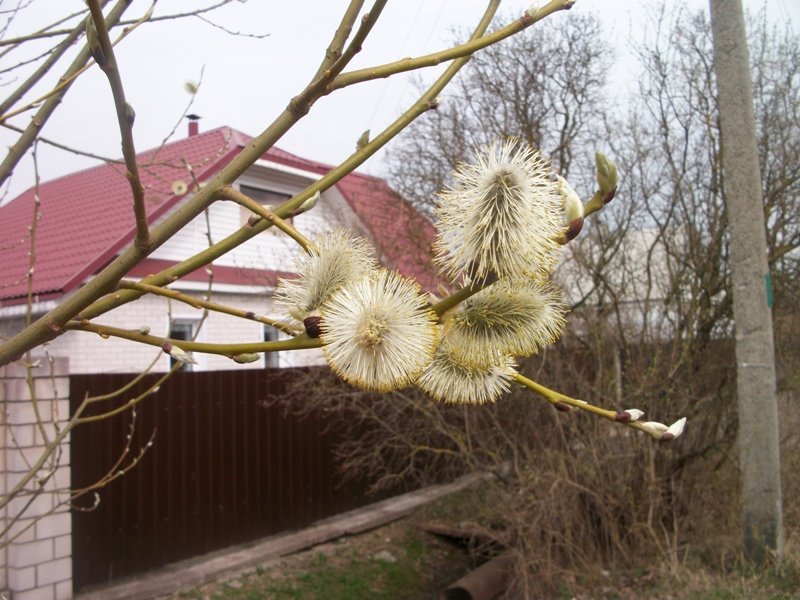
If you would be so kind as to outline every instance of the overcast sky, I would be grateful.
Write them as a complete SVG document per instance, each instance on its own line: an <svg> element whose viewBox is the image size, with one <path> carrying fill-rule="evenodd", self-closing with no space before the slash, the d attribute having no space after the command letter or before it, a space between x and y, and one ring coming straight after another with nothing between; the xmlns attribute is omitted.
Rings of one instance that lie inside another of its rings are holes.
<svg viewBox="0 0 800 600"><path fill-rule="evenodd" d="M191 111L202 116L201 131L227 125L256 136L286 105L313 74L347 3L343 0L251 0L246 3L234 2L208 17L229 30L270 35L261 39L233 37L195 18L145 25L117 48L126 93L137 114L134 132L138 152L158 145L174 126L190 98L184 88L186 81L198 81L204 67L202 85ZM321 99L307 116L278 143L279 147L308 158L336 164L350 154L362 130L380 131L414 100L409 75L365 83ZM465 29L477 23L486 3L478 0L391 0L352 68L380 64L406 56L416 56L444 48L453 37L453 29ZM119 157L119 135L107 80L95 66L75 83L42 135L104 156ZM579 0L571 12L593 12L603 18L609 42L617 48L615 82L624 87L635 67L628 55L628 43L645 32L649 4L633 0ZM35 0L4 35L9 37L52 21L56 15L81 9L81 0ZM39 169L44 180L97 164L89 159L48 148L40 148ZM770 21L800 23L800 2L795 0L744 1L751 11L766 6ZM33 184L33 166L28 159L17 167L6 201ZM160 0L157 15L207 4L214 0ZM501 5L502 14L517 17L530 1L506 0ZM141 15L150 2L135 0L126 14L131 17ZM0 58L0 69L15 63L24 50ZM380 156L373 157L362 169L380 174ZM707 9L707 0L688 0L689 9ZM14 140L7 130L0 130L0 142L8 147ZM30 113L12 119L17 126L26 126ZM0 75L5 90L13 89L9 75ZM176 137L186 136L186 123L180 123ZM570 12L555 15L549 19L569 19ZM431 78L439 71L426 69L425 76ZM533 27L547 27L548 18ZM0 11L10 3L0 1Z"/></svg>

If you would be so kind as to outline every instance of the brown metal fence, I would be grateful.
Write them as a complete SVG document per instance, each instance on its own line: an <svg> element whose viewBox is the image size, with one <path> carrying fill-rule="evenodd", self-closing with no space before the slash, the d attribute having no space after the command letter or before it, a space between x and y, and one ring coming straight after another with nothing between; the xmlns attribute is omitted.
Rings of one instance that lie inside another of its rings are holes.
<svg viewBox="0 0 800 600"><path fill-rule="evenodd" d="M100 502L94 510L73 512L73 573L75 590L129 576L165 564L304 525L375 500L365 495L366 482L340 482L331 451L339 435L335 424L312 417L301 419L285 414L269 400L282 393L295 377L308 377L309 370L246 370L176 374L137 406L132 448L135 455L155 431L154 443L134 469L98 492ZM124 446L131 422L130 412L120 416L76 428L71 440L72 481L75 489L92 484L112 468ZM87 393L93 396L112 392L131 380L133 375L72 375L71 394L73 409ZM151 385L155 376L148 376L125 395L92 408L94 412L118 405Z"/></svg>

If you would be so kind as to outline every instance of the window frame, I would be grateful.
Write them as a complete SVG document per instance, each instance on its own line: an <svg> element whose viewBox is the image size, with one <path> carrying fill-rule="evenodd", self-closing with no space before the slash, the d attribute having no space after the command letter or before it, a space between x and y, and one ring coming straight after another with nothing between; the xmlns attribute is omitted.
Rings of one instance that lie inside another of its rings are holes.
<svg viewBox="0 0 800 600"><path fill-rule="evenodd" d="M280 368L280 352L263 352L264 362L264 369ZM276 341L280 340L280 331L276 328L270 325L264 324L262 330L263 342Z"/></svg>
<svg viewBox="0 0 800 600"><path fill-rule="evenodd" d="M244 183L238 183L239 191L257 202L263 206L276 207L292 197L290 193L273 189L268 187ZM243 206L240 206L240 225L245 226L253 212ZM292 224L293 217L283 219Z"/></svg>
<svg viewBox="0 0 800 600"><path fill-rule="evenodd" d="M167 337L173 339L189 341L194 338L197 341L203 341L202 329L198 335L198 329L200 325L200 319L194 316L177 316L167 320ZM204 356L190 353L198 364L185 363L177 370L187 372L203 370L205 366ZM176 328L183 328L188 326L188 337L176 337L173 335ZM166 363L167 370L171 370L175 363L179 362L171 356L166 355L167 362Z"/></svg>

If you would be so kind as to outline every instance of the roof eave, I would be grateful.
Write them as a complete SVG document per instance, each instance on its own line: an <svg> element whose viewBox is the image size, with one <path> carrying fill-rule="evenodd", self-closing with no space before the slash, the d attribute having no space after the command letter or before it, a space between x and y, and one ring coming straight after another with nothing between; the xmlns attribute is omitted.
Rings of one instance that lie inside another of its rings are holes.
<svg viewBox="0 0 800 600"><path fill-rule="evenodd" d="M102 254L98 256L77 272L64 284L62 294L68 293L107 264L124 248L134 241L136 230L135 224ZM242 145L237 145L224 155L214 164L201 174L198 180L202 181L217 173L226 164L241 151ZM179 196L172 196L158 207L148 216L148 220L152 222L157 220L184 198L186 194Z"/></svg>

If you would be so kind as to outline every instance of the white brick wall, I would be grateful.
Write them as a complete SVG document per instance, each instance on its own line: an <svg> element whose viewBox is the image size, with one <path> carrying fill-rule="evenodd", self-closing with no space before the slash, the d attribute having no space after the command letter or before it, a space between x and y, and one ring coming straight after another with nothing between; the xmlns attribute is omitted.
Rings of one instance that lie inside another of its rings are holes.
<svg viewBox="0 0 800 600"><path fill-rule="evenodd" d="M58 450L47 457L33 479L14 497L0 514L3 528L10 526L6 545L0 557L0 588L12 592L14 600L67 600L72 598L71 519L68 505L70 481L69 437L66 437ZM42 359L32 371L35 392L32 396L26 381L26 368L14 363L0 368L0 393L5 419L0 445L0 494L9 494L17 483L23 480L33 467L46 454L45 437L53 441L56 431L69 419L69 364L66 358L52 361ZM37 412L41 420L37 423Z"/></svg>
<svg viewBox="0 0 800 600"><path fill-rule="evenodd" d="M95 334L80 332L67 332L48 344L48 352L55 357L69 357L71 373L89 373L141 372L156 358L157 360L152 372L163 372L169 368L169 357L156 347L113 338L104 339ZM133 330L143 325L149 326L152 335L163 336L167 334L169 320L168 302L161 297L145 296L137 300L95 319L99 323ZM197 339L201 341L229 342L234 343L263 341L263 327L260 323L210 311ZM270 309L267 290L260 294L213 293L212 300L261 315L277 317ZM248 364L239 364L226 357L198 354L195 370L217 370L263 368L263 360ZM283 367L321 363L323 359L319 350L298 351L279 354L279 365ZM199 319L203 312L173 301L171 314L174 319ZM28 418L27 423L33 423L31 409L24 409ZM198 292L186 292L199 297L204 295ZM28 436L29 431L19 433Z"/></svg>
<svg viewBox="0 0 800 600"><path fill-rule="evenodd" d="M169 369L169 359L156 347L79 332L67 332L46 345L46 350L54 357L69 357L71 373L141 372L156 358L155 373ZM217 265L291 271L293 258L299 251L298 246L284 235L269 230L216 261ZM335 187L325 192L314 210L294 218L295 228L310 237L322 231L342 226L365 234L364 225ZM127 304L96 319L100 323L133 330L146 324L154 335L165 336L168 325L168 303L162 298L146 296L135 302ZM259 323L211 312L201 332L198 341L232 342L263 341L263 328ZM174 261L183 260L207 246L205 216L200 216L152 254L152 258ZM298 192L313 180L295 174L285 173L257 165L241 178L242 183L291 194ZM211 232L213 240L219 240L238 229L241 223L241 207L231 202L217 202L210 208ZM270 312L269 290L245 293L213 292L215 301L267 316L280 316ZM242 366L225 357L198 355L197 371L264 367L264 360ZM324 363L320 350L307 350L280 354L278 365L284 367ZM173 301L172 316L178 319L197 319L203 312ZM21 329L23 322L20 318L0 320L0 336L13 334ZM27 442L31 432L21 430L17 433Z"/></svg>
<svg viewBox="0 0 800 600"><path fill-rule="evenodd" d="M297 244L282 233L271 228L215 261L216 265L290 271L292 259L299 252ZM322 231L330 230L340 226L349 228L363 233L366 229L337 189L333 188L324 193L318 204L313 210L294 218L293 225L298 231L310 237ZM207 227L205 215L200 215L162 246L153 252L152 258L173 261L181 261L206 247L208 242L206 235ZM255 168L240 179L241 184L293 195L305 188L312 180L267 169ZM237 231L242 224L242 207L230 201L214 203L210 209L211 237L215 242Z"/></svg>

